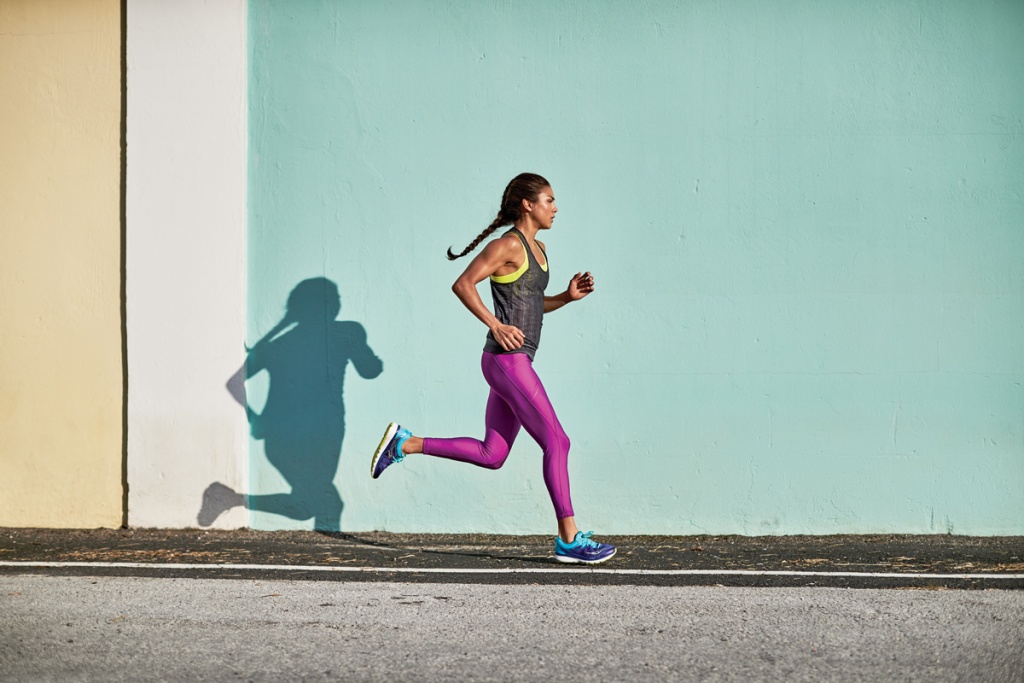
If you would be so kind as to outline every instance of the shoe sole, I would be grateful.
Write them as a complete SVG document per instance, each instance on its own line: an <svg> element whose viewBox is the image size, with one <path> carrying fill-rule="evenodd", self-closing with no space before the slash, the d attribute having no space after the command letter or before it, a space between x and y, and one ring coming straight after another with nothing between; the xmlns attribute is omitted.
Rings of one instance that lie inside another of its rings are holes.
<svg viewBox="0 0 1024 683"><path fill-rule="evenodd" d="M374 472L381 455L391 440L397 432L398 428L397 423L392 422L388 426L384 434L384 436L373 455L371 462L370 471L371 477L373 477Z"/></svg>
<svg viewBox="0 0 1024 683"><path fill-rule="evenodd" d="M603 563L613 558L618 550L614 550L611 554L604 558L596 560L584 560L556 554L555 558L558 562L565 563L594 565Z"/></svg>

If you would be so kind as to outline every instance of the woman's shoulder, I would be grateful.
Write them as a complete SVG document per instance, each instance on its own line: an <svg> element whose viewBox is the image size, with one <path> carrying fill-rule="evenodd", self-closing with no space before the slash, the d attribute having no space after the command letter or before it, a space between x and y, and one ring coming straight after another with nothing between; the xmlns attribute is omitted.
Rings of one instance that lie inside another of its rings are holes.
<svg viewBox="0 0 1024 683"><path fill-rule="evenodd" d="M510 231L492 240L488 245L491 249L499 250L503 252L508 252L514 250L522 250L522 242L515 232Z"/></svg>

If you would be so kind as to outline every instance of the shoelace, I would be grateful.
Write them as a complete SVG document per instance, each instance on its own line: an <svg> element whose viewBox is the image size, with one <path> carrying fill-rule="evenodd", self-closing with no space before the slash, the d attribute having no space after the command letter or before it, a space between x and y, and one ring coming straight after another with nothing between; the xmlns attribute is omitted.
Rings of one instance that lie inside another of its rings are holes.
<svg viewBox="0 0 1024 683"><path fill-rule="evenodd" d="M594 533L592 530L587 532L581 532L580 539L580 547L585 548L589 548L594 549L598 548L600 544L592 540L591 538Z"/></svg>

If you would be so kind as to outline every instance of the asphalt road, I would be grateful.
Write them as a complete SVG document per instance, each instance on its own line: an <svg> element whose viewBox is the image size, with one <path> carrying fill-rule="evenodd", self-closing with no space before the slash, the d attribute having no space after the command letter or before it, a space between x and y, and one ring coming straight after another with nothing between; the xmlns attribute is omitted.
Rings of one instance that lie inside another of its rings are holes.
<svg viewBox="0 0 1024 683"><path fill-rule="evenodd" d="M961 590L712 587L708 586L607 586L259 580L36 575L0 575L0 681L336 681L537 681L927 681L1018 682L1024 680L1024 592L1012 590Z"/></svg>

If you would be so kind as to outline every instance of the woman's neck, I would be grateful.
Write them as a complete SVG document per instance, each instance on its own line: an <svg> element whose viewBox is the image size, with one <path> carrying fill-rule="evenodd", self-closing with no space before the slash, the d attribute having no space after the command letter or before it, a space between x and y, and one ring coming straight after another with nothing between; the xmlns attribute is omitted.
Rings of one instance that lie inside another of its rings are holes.
<svg viewBox="0 0 1024 683"><path fill-rule="evenodd" d="M526 219L520 219L514 223L514 227L522 233L531 244L534 242L539 229L534 221Z"/></svg>

